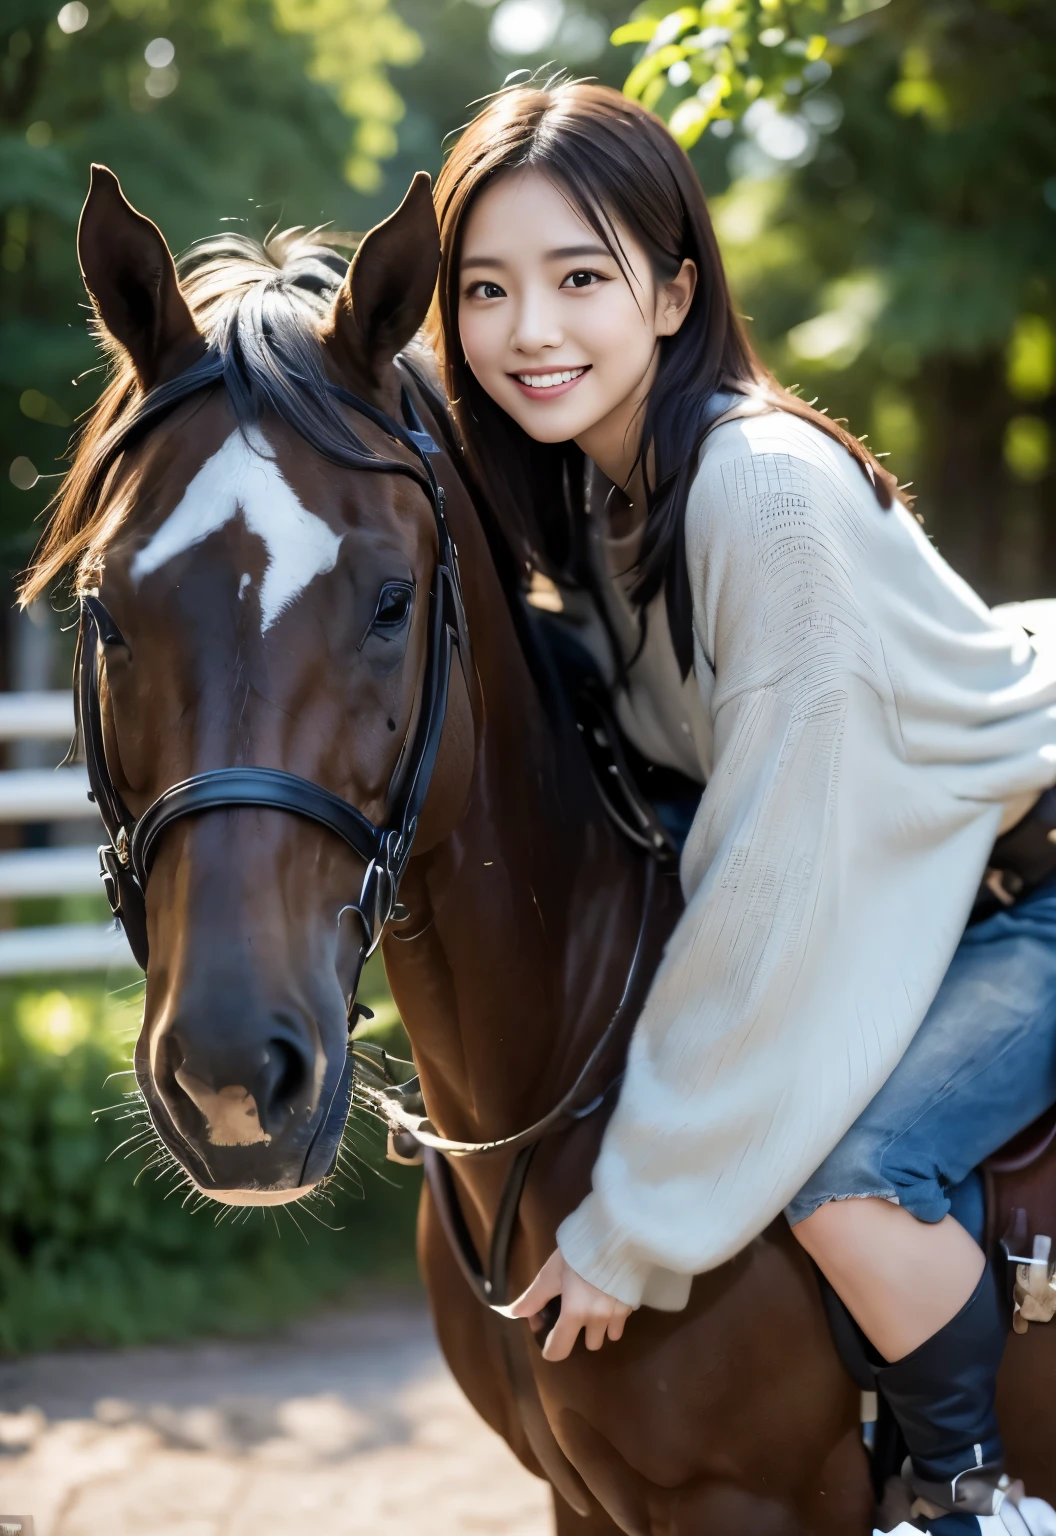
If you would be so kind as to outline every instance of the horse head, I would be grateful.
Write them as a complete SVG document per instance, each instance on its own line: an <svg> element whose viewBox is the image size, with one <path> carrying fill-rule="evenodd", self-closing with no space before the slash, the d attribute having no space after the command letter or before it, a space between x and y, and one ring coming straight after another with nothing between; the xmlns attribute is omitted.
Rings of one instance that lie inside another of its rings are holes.
<svg viewBox="0 0 1056 1536"><path fill-rule="evenodd" d="M393 359L421 325L433 291L440 247L427 176L417 176L400 210L363 239L349 267L317 238L297 233L263 248L238 235L200 244L178 274L161 232L127 203L113 174L96 167L78 233L82 273L119 372L80 445L56 533L75 556L95 621L81 634L98 699L100 750L107 778L135 822L174 786L221 769L264 769L321 788L381 829L407 795L427 692L438 548L443 526L412 443L386 429L401 418L401 384ZM366 953L377 937L362 905L368 855L310 814L236 800L183 811L161 827L139 881L149 955L143 1025L134 1056L137 1078L159 1136L204 1193L234 1204L274 1204L300 1197L330 1170L350 1106L347 1015ZM473 716L462 668L455 663L427 797L415 818L416 846L427 848L449 832L466 796L472 762Z"/></svg>

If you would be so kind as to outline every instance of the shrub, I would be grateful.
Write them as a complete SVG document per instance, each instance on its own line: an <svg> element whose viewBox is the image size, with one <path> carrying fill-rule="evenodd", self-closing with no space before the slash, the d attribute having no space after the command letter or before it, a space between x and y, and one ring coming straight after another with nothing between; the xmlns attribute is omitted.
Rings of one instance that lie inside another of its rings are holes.
<svg viewBox="0 0 1056 1536"><path fill-rule="evenodd" d="M131 1098L130 1060L142 1006L142 986L110 993L98 979L0 983L0 1349L10 1352L76 1343L122 1343L183 1337L202 1332L249 1332L344 1293L357 1278L409 1280L413 1274L413 1226L418 1174L385 1163L381 1132L369 1119L357 1114L345 1140L362 1170L360 1189L346 1174L331 1206L241 1210L188 1199L171 1172L150 1165L156 1146L137 1101ZM402 1033L376 972L370 1002L387 1045Z"/></svg>

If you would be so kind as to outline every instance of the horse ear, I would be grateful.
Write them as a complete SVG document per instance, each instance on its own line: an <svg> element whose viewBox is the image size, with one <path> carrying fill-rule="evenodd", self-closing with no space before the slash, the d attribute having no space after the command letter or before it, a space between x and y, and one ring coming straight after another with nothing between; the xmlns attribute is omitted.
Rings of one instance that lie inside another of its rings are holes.
<svg viewBox="0 0 1056 1536"><path fill-rule="evenodd" d="M425 319L433 295L440 258L440 239L428 173L418 172L397 211L363 237L336 300L323 339L358 376L373 384L379 382L382 368L410 341Z"/></svg>
<svg viewBox="0 0 1056 1536"><path fill-rule="evenodd" d="M129 354L143 388L148 389L185 368L206 348L181 292L171 254L158 228L127 201L117 178L106 166L92 165L89 193L82 210L78 230L78 253L83 279L104 328Z"/></svg>

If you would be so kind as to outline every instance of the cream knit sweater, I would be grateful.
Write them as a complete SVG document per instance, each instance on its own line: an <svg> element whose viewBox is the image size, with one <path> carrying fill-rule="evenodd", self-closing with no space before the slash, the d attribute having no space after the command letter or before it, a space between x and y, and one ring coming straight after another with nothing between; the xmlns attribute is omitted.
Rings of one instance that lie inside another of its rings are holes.
<svg viewBox="0 0 1056 1536"><path fill-rule="evenodd" d="M672 935L634 1035L620 1099L604 1137L589 1196L558 1230L560 1250L579 1273L624 1302L678 1310L688 1299L691 1277L735 1255L779 1213L886 1080L920 1025L957 945L995 836L1056 780L1056 645L1029 639L1012 612L991 611L945 563L904 508L883 512L857 463L822 431L783 411L726 422L711 432L690 495L685 525L695 638L694 696L683 713L645 706L684 691L664 629L646 648L621 711L633 737L635 695L644 700L639 742L647 751L666 730L669 761L685 766L689 743L707 786L681 861L686 911Z"/></svg>

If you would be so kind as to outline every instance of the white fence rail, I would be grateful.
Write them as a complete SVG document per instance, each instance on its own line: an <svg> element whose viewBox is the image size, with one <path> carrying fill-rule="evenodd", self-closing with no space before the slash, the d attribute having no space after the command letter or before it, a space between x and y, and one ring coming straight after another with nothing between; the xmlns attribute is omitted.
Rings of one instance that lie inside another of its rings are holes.
<svg viewBox="0 0 1056 1536"><path fill-rule="evenodd" d="M52 973L136 967L123 935L110 923L77 923L0 931L0 978L29 973ZM88 777L81 766L52 769L12 769L0 773L0 822L11 824L62 823L98 818L88 798ZM97 855L94 845L76 844L0 852L0 898L51 897L100 893ZM70 740L75 728L71 693L49 691L0 694L0 742Z"/></svg>
<svg viewBox="0 0 1056 1536"><path fill-rule="evenodd" d="M72 738L75 726L72 691L48 691L42 692L0 693L0 741L25 740L68 740Z"/></svg>
<svg viewBox="0 0 1056 1536"><path fill-rule="evenodd" d="M78 767L50 769L16 769L0 773L0 822L32 823L82 820L95 814L87 798L89 785L86 772Z"/></svg>

